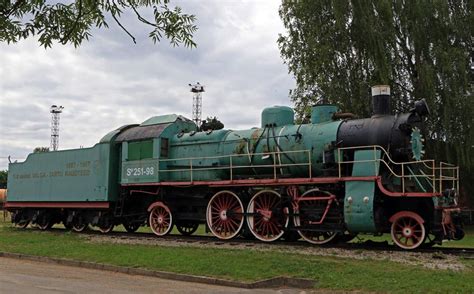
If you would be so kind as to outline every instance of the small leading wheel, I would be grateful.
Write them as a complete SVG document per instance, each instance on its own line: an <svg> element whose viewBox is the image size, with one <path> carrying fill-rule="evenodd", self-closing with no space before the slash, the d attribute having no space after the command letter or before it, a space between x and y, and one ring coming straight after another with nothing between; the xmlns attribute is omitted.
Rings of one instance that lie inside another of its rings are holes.
<svg viewBox="0 0 474 294"><path fill-rule="evenodd" d="M424 221L419 215L413 212L409 211L402 211L397 213L389 219L392 221L391 232L391 236L394 243L401 248L409 250L414 249L420 246L425 240L425 233Z"/></svg>
<svg viewBox="0 0 474 294"><path fill-rule="evenodd" d="M221 239L230 239L238 235L244 223L244 218L243 213L244 209L241 201L236 194L230 191L220 191L213 196L210 200L207 207L206 216L207 224L213 235Z"/></svg>
<svg viewBox="0 0 474 294"><path fill-rule="evenodd" d="M334 231L328 231L318 230L318 222L324 223L324 220L331 211L333 205L330 201L334 201L336 206L337 201L331 200L333 196L327 192L321 191L318 189L312 189L304 193L298 201L298 209L295 209L294 226L300 229L297 230L301 237L308 242L313 244L320 245L326 244L334 240L338 234Z"/></svg>
<svg viewBox="0 0 474 294"><path fill-rule="evenodd" d="M288 224L289 218L281 204L281 198L280 194L272 190L262 190L253 196L249 203L247 210L248 215L247 218L247 223L250 230L255 237L260 240L266 242L271 242L277 240L282 237Z"/></svg>
<svg viewBox="0 0 474 294"><path fill-rule="evenodd" d="M177 229L181 234L185 236L189 236L196 232L199 226L199 223L191 221L181 221L176 224L177 228Z"/></svg>
<svg viewBox="0 0 474 294"><path fill-rule="evenodd" d="M152 205L149 216L149 223L150 227L154 234L158 236L164 236L170 232L172 228L173 224L173 220L171 212L169 208L164 204L160 202L158 202Z"/></svg>

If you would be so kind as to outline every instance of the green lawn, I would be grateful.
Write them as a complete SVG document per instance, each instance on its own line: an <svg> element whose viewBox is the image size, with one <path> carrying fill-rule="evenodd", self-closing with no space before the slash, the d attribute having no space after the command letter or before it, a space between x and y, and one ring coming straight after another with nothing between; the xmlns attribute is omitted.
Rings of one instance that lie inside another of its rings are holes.
<svg viewBox="0 0 474 294"><path fill-rule="evenodd" d="M474 292L474 261L463 261L468 266L462 273L446 270L429 270L419 266L410 266L388 261L356 260L347 258L312 256L297 254L285 254L271 251L235 250L183 247L177 248L140 245L100 244L89 242L79 234L68 232L43 232L33 229L22 230L13 228L8 224L2 223L0 227L0 251L64 258L104 263L114 265L136 267L182 273L216 277L234 280L253 281L278 276L288 276L314 279L319 282L318 287L331 290L352 290L394 292L436 292L440 293L451 292Z"/></svg>

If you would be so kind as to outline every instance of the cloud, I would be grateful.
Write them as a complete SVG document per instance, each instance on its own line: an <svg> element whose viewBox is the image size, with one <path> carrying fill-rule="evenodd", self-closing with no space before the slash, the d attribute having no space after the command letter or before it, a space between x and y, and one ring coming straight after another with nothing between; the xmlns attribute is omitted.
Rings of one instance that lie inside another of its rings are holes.
<svg viewBox="0 0 474 294"><path fill-rule="evenodd" d="M91 40L76 49L71 46L54 45L52 49L45 50L33 39L10 45L0 44L0 122L1 126L0 157L0 169L5 169L7 165L6 156L11 155L16 158L25 158L36 146L50 146L50 118L49 107L53 104L64 106L60 127L60 150L94 145L106 133L124 124L139 123L154 115L175 113L191 117L192 99L188 84L198 81L207 86L203 98L203 116L218 116L224 123L226 128L239 129L260 125L260 113L264 107L272 105L291 105L287 91L294 87L294 83L280 57L276 41L283 28L278 15L278 1L172 1L185 11L197 15L199 31L194 35L199 47L191 49L170 46L165 39L155 46L147 37L147 28L142 26L130 15L124 15L123 22L137 38L138 44L134 44L124 32L111 22L110 29L94 31Z"/></svg>

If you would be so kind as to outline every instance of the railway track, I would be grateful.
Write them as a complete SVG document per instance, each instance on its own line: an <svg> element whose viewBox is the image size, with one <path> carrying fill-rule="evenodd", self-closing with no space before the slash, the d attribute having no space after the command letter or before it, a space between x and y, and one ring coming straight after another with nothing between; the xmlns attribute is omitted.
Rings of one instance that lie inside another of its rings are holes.
<svg viewBox="0 0 474 294"><path fill-rule="evenodd" d="M89 230L80 233L84 235L99 236L109 238L112 240L125 240L145 242L154 242L158 240L167 240L176 242L184 245L189 244L207 244L216 246L223 245L244 245L248 247L264 246L273 247L289 246L306 248L310 247L317 248L318 246L301 240L290 242L281 240L268 243L253 239L246 239L241 237L226 241L220 240L213 236L201 235L184 236L180 234L172 234L162 237L158 237L152 233L142 232L131 233L125 232L111 232L107 234L103 234L97 231ZM399 252L412 252L429 254L433 254L433 258L443 259L442 254L446 254L458 256L468 259L474 259L474 248L442 247L419 248L414 250L407 251L400 248L387 242L382 242L366 241L364 242L343 243L323 245L319 247L326 248L330 248L350 250L384 251ZM59 228L52 231L65 231Z"/></svg>

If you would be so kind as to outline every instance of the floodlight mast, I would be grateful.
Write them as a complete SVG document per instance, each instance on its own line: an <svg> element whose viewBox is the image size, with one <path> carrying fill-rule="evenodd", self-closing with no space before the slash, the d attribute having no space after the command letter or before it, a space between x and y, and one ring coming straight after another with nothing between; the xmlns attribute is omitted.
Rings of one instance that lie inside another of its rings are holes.
<svg viewBox="0 0 474 294"><path fill-rule="evenodd" d="M196 123L196 124L199 128L201 126L202 120L202 92L205 92L204 87L204 85L201 85L198 81L195 85L189 84L191 88L190 92L194 93L193 94L192 120Z"/></svg>
<svg viewBox="0 0 474 294"><path fill-rule="evenodd" d="M61 106L52 105L50 109L51 117L51 136L50 151L54 151L58 150L59 146L59 131L60 115L65 107Z"/></svg>

